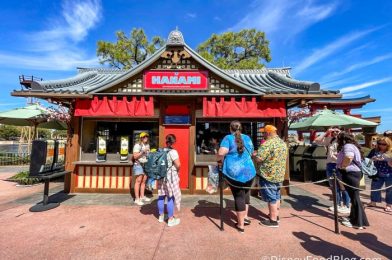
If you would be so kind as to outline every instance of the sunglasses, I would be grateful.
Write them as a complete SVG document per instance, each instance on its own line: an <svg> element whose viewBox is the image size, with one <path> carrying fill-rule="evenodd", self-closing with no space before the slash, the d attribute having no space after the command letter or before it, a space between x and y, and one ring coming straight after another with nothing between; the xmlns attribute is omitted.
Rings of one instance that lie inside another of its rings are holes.
<svg viewBox="0 0 392 260"><path fill-rule="evenodd" d="M377 143L378 145L383 146L387 146L387 144L385 143Z"/></svg>

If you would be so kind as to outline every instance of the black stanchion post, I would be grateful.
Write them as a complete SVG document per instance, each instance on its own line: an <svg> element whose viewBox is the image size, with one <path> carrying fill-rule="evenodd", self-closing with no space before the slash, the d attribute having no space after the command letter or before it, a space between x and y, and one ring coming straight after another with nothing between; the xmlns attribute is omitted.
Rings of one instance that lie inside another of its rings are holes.
<svg viewBox="0 0 392 260"><path fill-rule="evenodd" d="M333 198L334 210L334 214L335 232L336 234L340 234L340 231L338 219L338 212L337 195L337 187L338 183L337 179L336 170L334 170L333 173L334 180L333 181Z"/></svg>
<svg viewBox="0 0 392 260"><path fill-rule="evenodd" d="M220 165L219 167L219 183L220 201L220 230L222 231L224 230L223 213L223 178L222 169Z"/></svg>

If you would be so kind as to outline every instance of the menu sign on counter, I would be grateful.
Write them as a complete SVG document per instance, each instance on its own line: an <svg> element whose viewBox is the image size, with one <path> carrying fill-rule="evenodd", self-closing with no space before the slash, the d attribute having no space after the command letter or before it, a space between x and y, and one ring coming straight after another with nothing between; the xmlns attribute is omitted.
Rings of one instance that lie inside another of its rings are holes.
<svg viewBox="0 0 392 260"><path fill-rule="evenodd" d="M208 71L186 71L188 70L180 71L165 71L156 70L152 71L146 71L144 74L144 89L163 90L206 90L208 87Z"/></svg>

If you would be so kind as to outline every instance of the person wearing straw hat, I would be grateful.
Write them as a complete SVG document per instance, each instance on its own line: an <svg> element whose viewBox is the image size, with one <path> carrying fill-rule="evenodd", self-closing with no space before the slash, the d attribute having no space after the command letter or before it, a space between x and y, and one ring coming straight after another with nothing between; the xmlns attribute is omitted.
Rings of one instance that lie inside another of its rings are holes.
<svg viewBox="0 0 392 260"><path fill-rule="evenodd" d="M286 163L288 151L286 143L278 136L276 127L272 125L267 125L260 130L264 133L266 140L259 148L258 151L254 154L256 161L260 163L260 173L261 177L260 182L261 192L264 199L268 204L269 212L269 219L262 219L259 224L269 227L278 227L280 202L281 195L280 194L280 190L286 171Z"/></svg>

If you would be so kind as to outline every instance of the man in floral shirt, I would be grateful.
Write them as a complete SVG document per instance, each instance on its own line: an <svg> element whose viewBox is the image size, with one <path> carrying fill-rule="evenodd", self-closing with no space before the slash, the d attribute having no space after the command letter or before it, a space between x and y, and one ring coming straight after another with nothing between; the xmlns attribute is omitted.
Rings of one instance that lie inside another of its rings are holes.
<svg viewBox="0 0 392 260"><path fill-rule="evenodd" d="M262 144L255 155L257 161L261 163L260 170L261 178L260 183L261 191L265 201L268 203L269 211L269 219L264 219L260 221L260 224L270 227L278 227L280 202L280 190L286 171L286 163L288 150L286 144L277 134L277 128L272 125L266 125L262 130L265 134L266 142Z"/></svg>

